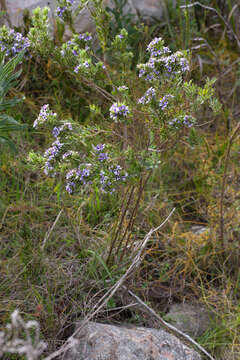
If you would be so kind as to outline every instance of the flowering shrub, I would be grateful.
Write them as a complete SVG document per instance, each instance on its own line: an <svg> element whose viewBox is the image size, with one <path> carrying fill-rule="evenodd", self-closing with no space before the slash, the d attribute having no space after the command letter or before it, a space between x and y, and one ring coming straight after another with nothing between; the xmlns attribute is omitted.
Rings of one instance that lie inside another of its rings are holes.
<svg viewBox="0 0 240 360"><path fill-rule="evenodd" d="M159 165L163 148L167 150L175 142L176 132L178 137L185 136L187 129L197 124L196 115L201 104L207 104L216 112L220 106L214 97L213 80L208 80L203 88L198 87L191 81L185 81L184 77L190 68L190 54L186 51L178 51L174 53L165 45L162 38L156 37L148 45L146 51L148 57L147 62L136 65L136 72L130 70L133 54L129 51L127 30L123 29L112 39L108 37L107 24L103 28L103 21L109 19L109 14L103 9L101 0L94 0L90 12L95 22L102 53L98 56L92 46L93 35L89 33L76 34L71 26L73 35L71 39L56 46L49 34L48 8L34 10L32 21L33 26L25 37L5 27L0 30L0 45L9 57L24 48L28 51L29 57L36 56L49 57L51 51L51 61L71 75L77 84L83 84L91 91L95 91L104 99L100 107L93 104L88 105L93 120L88 126L80 125L71 119L61 120L48 104L43 105L38 116L33 125L36 130L44 127L50 130L53 140L43 155L30 154L31 160L39 163L46 175L57 176L65 182L66 191L71 194L87 189L99 188L103 192L114 192L118 185L127 182L138 182L145 173ZM70 24L74 0L59 0L56 15L64 22ZM88 3L84 0L79 5L79 9Z"/></svg>
<svg viewBox="0 0 240 360"><path fill-rule="evenodd" d="M25 56L29 55L28 48L29 50L30 45L29 38L25 37L20 33L13 30L14 29L9 29L4 25L0 30L0 46L1 52L5 54L5 56L6 56L10 58L14 57L15 55L23 51L25 51Z"/></svg>
<svg viewBox="0 0 240 360"><path fill-rule="evenodd" d="M216 111L219 103L212 101L213 95L212 82L206 84L205 91L189 82L184 81L184 76L189 70L189 55L186 51L173 53L165 46L162 38L154 38L146 48L149 58L145 63L137 64L137 73L133 85L129 80L129 60L131 56L127 48L128 34L124 28L120 33L112 39L111 44L107 51L111 50L116 60L113 70L106 62L106 57L102 60L97 57L91 45L92 35L88 33L82 34L74 34L71 40L67 41L57 48L53 54L56 62L63 66L74 75L77 82L84 82L87 86L95 88L109 102L108 111L97 107L92 103L89 110L102 119L97 129L94 123L90 126L81 126L71 120L60 121L55 113L49 109L49 105L44 105L34 123L34 128L45 126L51 130L54 141L42 156L31 153L29 158L40 163L45 174L51 176L57 176L61 174L66 190L70 194L80 192L84 189L85 194L96 187L103 192L113 193L118 185L128 182L139 181L145 172L158 166L161 160L161 147L174 142L176 131L180 136L186 133L186 129L192 127L196 122L195 115L201 104L208 103ZM137 89L145 88L150 82L151 84L140 97L134 95ZM65 6L68 10L72 5L72 1L65 1L61 9ZM115 72L117 66L122 70L121 75ZM113 137L111 146L107 144L109 137ZM58 14L63 14L63 10L58 10ZM103 52L106 45L102 45Z"/></svg>
<svg viewBox="0 0 240 360"><path fill-rule="evenodd" d="M95 130L91 128L81 127L76 123L64 121L61 126L55 126L57 123L57 114L52 112L47 104L42 107L39 115L34 124L34 128L40 128L44 126L52 126L52 134L54 141L46 151L43 156L36 157L36 154L30 152L30 159L41 163L44 169L44 174L55 177L58 174L63 173L66 191L70 194L80 191L84 187L97 186L103 192L113 193L118 185L126 181L128 174L124 171L120 165L115 162L107 151L110 147L103 144L92 145L87 147L82 144L95 136ZM82 133L82 136L74 135L74 133Z"/></svg>

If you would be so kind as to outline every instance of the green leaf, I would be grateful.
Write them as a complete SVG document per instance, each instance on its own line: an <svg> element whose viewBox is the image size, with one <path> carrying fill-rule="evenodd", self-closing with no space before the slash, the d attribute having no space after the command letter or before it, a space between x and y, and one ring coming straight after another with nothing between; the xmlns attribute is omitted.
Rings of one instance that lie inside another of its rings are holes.
<svg viewBox="0 0 240 360"><path fill-rule="evenodd" d="M27 125L24 125L20 124L13 118L12 117L5 114L1 114L3 115L0 115L0 133L12 131L21 131L27 127Z"/></svg>
<svg viewBox="0 0 240 360"><path fill-rule="evenodd" d="M0 145L6 146L10 147L10 148L13 152L17 153L17 149L14 143L7 137L6 136L0 135Z"/></svg>

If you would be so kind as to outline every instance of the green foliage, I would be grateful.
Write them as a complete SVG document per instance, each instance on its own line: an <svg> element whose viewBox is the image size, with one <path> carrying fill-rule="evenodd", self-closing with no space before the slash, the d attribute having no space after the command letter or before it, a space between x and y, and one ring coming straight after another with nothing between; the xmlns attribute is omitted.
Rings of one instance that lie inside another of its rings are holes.
<svg viewBox="0 0 240 360"><path fill-rule="evenodd" d="M49 57L51 53L53 50L53 44L49 39L49 8L45 6L42 10L39 6L38 8L34 9L33 14L31 19L32 21L32 25L33 25L30 29L28 34L28 38L31 46L31 50L37 55L43 57Z"/></svg>
<svg viewBox="0 0 240 360"><path fill-rule="evenodd" d="M22 99L15 97L11 99L7 99L6 97L9 91L16 86L17 82L16 80L18 79L21 73L21 70L15 71L17 66L23 59L24 54L20 52L20 54L5 63L5 56L1 54L0 61L0 144L9 146L12 150L17 151L14 143L11 139L9 135L13 132L17 131L21 131L26 127L20 124L12 117L5 112L10 109L16 106Z"/></svg>

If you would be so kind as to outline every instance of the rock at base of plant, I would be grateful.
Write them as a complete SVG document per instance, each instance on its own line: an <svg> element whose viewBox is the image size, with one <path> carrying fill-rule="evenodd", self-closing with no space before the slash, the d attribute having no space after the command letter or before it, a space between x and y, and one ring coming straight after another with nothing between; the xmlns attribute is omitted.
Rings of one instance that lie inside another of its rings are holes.
<svg viewBox="0 0 240 360"><path fill-rule="evenodd" d="M182 331L192 337L196 338L200 336L211 326L213 314L212 314L205 308L201 305L197 304L192 304L184 303L182 304L175 304L171 305L168 313L165 317L165 320L171 323L178 329Z"/></svg>
<svg viewBox="0 0 240 360"><path fill-rule="evenodd" d="M138 327L134 328L130 328L99 323L89 322L81 331L76 338L77 341L75 347L65 354L64 360L201 360L201 356L195 351L184 344L176 337L162 330ZM78 322L76 328L81 327L81 322Z"/></svg>

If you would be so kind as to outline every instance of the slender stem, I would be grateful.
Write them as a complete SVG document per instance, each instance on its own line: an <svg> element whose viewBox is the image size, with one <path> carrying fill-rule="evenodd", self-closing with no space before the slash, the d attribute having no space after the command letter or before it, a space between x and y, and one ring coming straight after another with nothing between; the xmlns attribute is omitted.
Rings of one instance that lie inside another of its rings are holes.
<svg viewBox="0 0 240 360"><path fill-rule="evenodd" d="M138 197L134 208L132 212L132 215L129 221L129 223L126 229L128 232L128 234L124 249L123 250L120 258L120 262L121 262L126 252L130 238L132 229L135 221L137 210L138 210L140 201L145 187L152 173L153 172L149 172L143 183L141 180ZM122 244L127 233L125 230L125 237L124 235L119 244L119 246ZM132 246L131 247L132 249ZM118 249L119 251L119 248Z"/></svg>
<svg viewBox="0 0 240 360"><path fill-rule="evenodd" d="M108 265L111 259L112 252L118 238L120 233L120 230L121 228L128 209L134 192L135 187L133 186L132 185L131 191L124 209L123 209L121 218L119 222L119 224L115 232L113 239L111 243L111 245L107 259L106 264ZM123 204L128 192L129 191L127 191L125 196L121 207L123 207Z"/></svg>

